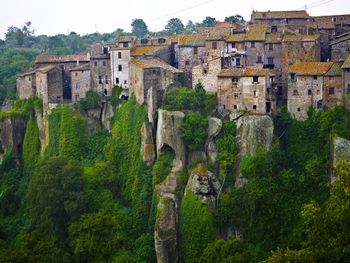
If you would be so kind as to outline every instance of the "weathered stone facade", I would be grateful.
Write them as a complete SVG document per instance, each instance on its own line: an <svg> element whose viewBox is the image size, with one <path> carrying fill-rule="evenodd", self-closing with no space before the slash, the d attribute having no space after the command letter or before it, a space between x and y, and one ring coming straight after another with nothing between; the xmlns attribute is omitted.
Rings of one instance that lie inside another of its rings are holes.
<svg viewBox="0 0 350 263"><path fill-rule="evenodd" d="M268 93L271 93L271 86L268 69L248 68L240 69L239 67L234 69L223 69L218 76L218 108L220 111L227 110L232 112L247 111L260 114L271 113L272 110L275 110L275 102L270 100L270 97Z"/></svg>
<svg viewBox="0 0 350 263"><path fill-rule="evenodd" d="M343 103L343 92L342 79L342 75L341 64L339 63L333 63L332 67L329 70L324 76L324 99L323 104L328 107L332 107L336 105L339 105Z"/></svg>
<svg viewBox="0 0 350 263"><path fill-rule="evenodd" d="M331 46L331 55L332 61L343 61L347 58L348 54L350 51L350 32L348 32L344 34L336 37L333 41L332 39L330 46Z"/></svg>
<svg viewBox="0 0 350 263"><path fill-rule="evenodd" d="M17 81L16 84L17 94L20 99L26 99L32 96L35 96L36 90L36 75L34 70L30 71L29 71L23 74L18 75Z"/></svg>
<svg viewBox="0 0 350 263"><path fill-rule="evenodd" d="M76 68L71 69L71 80L72 102L77 102L81 99L86 97L86 92L90 90L91 90L91 80L90 69L90 65L86 64L86 65L76 67Z"/></svg>
<svg viewBox="0 0 350 263"><path fill-rule="evenodd" d="M193 67L192 76L192 86L194 86L198 83L201 83L206 91L212 93L217 93L217 76L220 72L222 68L222 60L219 56L219 58L213 59L207 62L197 66Z"/></svg>
<svg viewBox="0 0 350 263"><path fill-rule="evenodd" d="M111 95L111 90L112 86L111 79L111 64L110 60L109 47L99 44L95 44L90 49L90 63L91 85L91 89L100 94L107 96Z"/></svg>
<svg viewBox="0 0 350 263"><path fill-rule="evenodd" d="M350 52L347 58L342 66L342 77L343 95L343 101L346 107L349 108L350 108Z"/></svg>
<svg viewBox="0 0 350 263"><path fill-rule="evenodd" d="M304 62L300 63L297 63L290 67L289 71L288 94L288 101L287 106L289 111L293 117L299 120L305 120L307 117L307 111L310 106L316 109L322 107L325 100L324 80L324 76L329 70L333 64L332 62Z"/></svg>

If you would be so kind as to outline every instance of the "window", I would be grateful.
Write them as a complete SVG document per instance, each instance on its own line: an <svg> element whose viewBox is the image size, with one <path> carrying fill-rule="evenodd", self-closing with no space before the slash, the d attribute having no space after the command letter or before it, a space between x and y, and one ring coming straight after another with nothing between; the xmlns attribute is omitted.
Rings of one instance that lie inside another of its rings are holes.
<svg viewBox="0 0 350 263"><path fill-rule="evenodd" d="M334 76L330 76L329 79L330 81L334 81Z"/></svg>
<svg viewBox="0 0 350 263"><path fill-rule="evenodd" d="M315 80L317 80L317 75L314 75L313 78Z"/></svg>
<svg viewBox="0 0 350 263"><path fill-rule="evenodd" d="M103 61L103 66L106 66L106 61Z"/></svg>
<svg viewBox="0 0 350 263"><path fill-rule="evenodd" d="M158 72L155 70L152 71L154 75Z"/></svg>
<svg viewBox="0 0 350 263"><path fill-rule="evenodd" d="M253 76L253 83L258 83L259 79L259 77L257 76Z"/></svg>
<svg viewBox="0 0 350 263"><path fill-rule="evenodd" d="M190 63L187 59L185 62L185 65L189 65Z"/></svg>
<svg viewBox="0 0 350 263"><path fill-rule="evenodd" d="M217 42L212 42L212 49L216 50L217 48Z"/></svg>
<svg viewBox="0 0 350 263"><path fill-rule="evenodd" d="M166 41L167 40L163 38L159 38L161 39L158 39L158 43L161 44L165 43Z"/></svg>
<svg viewBox="0 0 350 263"><path fill-rule="evenodd" d="M332 22L336 22L337 21L337 17L333 17L332 20Z"/></svg>
<svg viewBox="0 0 350 263"><path fill-rule="evenodd" d="M129 42L123 42L123 47L126 48L129 46L128 43Z"/></svg>
<svg viewBox="0 0 350 263"><path fill-rule="evenodd" d="M251 42L251 48L255 48L255 42Z"/></svg>
<svg viewBox="0 0 350 263"><path fill-rule="evenodd" d="M329 93L330 95L334 95L335 93L335 88L334 87L330 87L329 89Z"/></svg>
<svg viewBox="0 0 350 263"><path fill-rule="evenodd" d="M267 88L267 94L270 95L271 91L271 89L269 88Z"/></svg>
<svg viewBox="0 0 350 263"><path fill-rule="evenodd" d="M257 59L257 63L262 63L262 56L258 56Z"/></svg>
<svg viewBox="0 0 350 263"><path fill-rule="evenodd" d="M245 51L247 51L247 46L244 47Z"/></svg>
<svg viewBox="0 0 350 263"><path fill-rule="evenodd" d="M127 84L127 80L124 80L124 84Z"/></svg>
<svg viewBox="0 0 350 263"><path fill-rule="evenodd" d="M109 49L107 48L109 47L103 47L103 54L108 54Z"/></svg>
<svg viewBox="0 0 350 263"><path fill-rule="evenodd" d="M297 111L300 112L302 110L299 108L297 108Z"/></svg>
<svg viewBox="0 0 350 263"><path fill-rule="evenodd" d="M272 65L273 63L274 65L274 58L273 57L269 57L268 60L268 64Z"/></svg>
<svg viewBox="0 0 350 263"><path fill-rule="evenodd" d="M312 90L310 89L308 89L308 95L312 95Z"/></svg>
<svg viewBox="0 0 350 263"><path fill-rule="evenodd" d="M297 80L296 79L296 74L295 73L291 73L290 75L290 79L293 81Z"/></svg>
<svg viewBox="0 0 350 263"><path fill-rule="evenodd" d="M238 97L238 93L234 93L234 98L237 99L238 99L239 95Z"/></svg>
<svg viewBox="0 0 350 263"><path fill-rule="evenodd" d="M31 77L29 75L28 80L31 81Z"/></svg>
<svg viewBox="0 0 350 263"><path fill-rule="evenodd" d="M350 83L348 83L347 86L347 92L345 93L350 94Z"/></svg>
<svg viewBox="0 0 350 263"><path fill-rule="evenodd" d="M204 69L203 72L205 74L207 74L207 69Z"/></svg>
<svg viewBox="0 0 350 263"><path fill-rule="evenodd" d="M269 50L272 51L273 49L273 43L270 43L269 46Z"/></svg>
<svg viewBox="0 0 350 263"><path fill-rule="evenodd" d="M118 52L118 58L121 59L122 57L122 52Z"/></svg>
<svg viewBox="0 0 350 263"><path fill-rule="evenodd" d="M296 96L298 96L298 90L294 89L293 91L293 95Z"/></svg>
<svg viewBox="0 0 350 263"><path fill-rule="evenodd" d="M257 110L257 106L255 105L253 105L253 110Z"/></svg>
<svg viewBox="0 0 350 263"><path fill-rule="evenodd" d="M80 97L77 93L75 96L75 100L78 101L80 100Z"/></svg>
<svg viewBox="0 0 350 263"><path fill-rule="evenodd" d="M253 96L256 97L257 97L257 91L255 89L253 92Z"/></svg>
<svg viewBox="0 0 350 263"><path fill-rule="evenodd" d="M97 67L97 61L95 61L94 64L95 67Z"/></svg>
<svg viewBox="0 0 350 263"><path fill-rule="evenodd" d="M80 84L78 83L76 83L76 90L79 90L80 88Z"/></svg>
<svg viewBox="0 0 350 263"><path fill-rule="evenodd" d="M118 71L122 71L122 65L118 65Z"/></svg>
<svg viewBox="0 0 350 263"><path fill-rule="evenodd" d="M272 33L276 33L277 31L277 26L271 26L271 31Z"/></svg>
<svg viewBox="0 0 350 263"><path fill-rule="evenodd" d="M198 53L198 47L194 47L194 55L197 55Z"/></svg>
<svg viewBox="0 0 350 263"><path fill-rule="evenodd" d="M116 81L116 84L119 84L119 78L117 76L115 83Z"/></svg>
<svg viewBox="0 0 350 263"><path fill-rule="evenodd" d="M236 58L236 66L241 66L241 59L240 58Z"/></svg>
<svg viewBox="0 0 350 263"><path fill-rule="evenodd" d="M104 95L107 96L108 94L108 90L106 89L104 89Z"/></svg>
<svg viewBox="0 0 350 263"><path fill-rule="evenodd" d="M109 84L109 79L107 75L105 77L105 83L108 84Z"/></svg>
<svg viewBox="0 0 350 263"><path fill-rule="evenodd" d="M237 83L238 82L238 78L237 77L233 77L232 79L232 83Z"/></svg>
<svg viewBox="0 0 350 263"><path fill-rule="evenodd" d="M75 72L75 77L79 76L78 75L78 72Z"/></svg>
<svg viewBox="0 0 350 263"><path fill-rule="evenodd" d="M102 84L102 76L98 76L99 82L99 84Z"/></svg>
<svg viewBox="0 0 350 263"><path fill-rule="evenodd" d="M234 109L236 110L237 109L237 105L234 105Z"/></svg>

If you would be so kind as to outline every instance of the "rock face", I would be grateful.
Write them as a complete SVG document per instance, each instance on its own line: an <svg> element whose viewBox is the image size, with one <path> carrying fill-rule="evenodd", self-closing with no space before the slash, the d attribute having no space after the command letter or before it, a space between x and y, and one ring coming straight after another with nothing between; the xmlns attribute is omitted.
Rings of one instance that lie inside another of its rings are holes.
<svg viewBox="0 0 350 263"><path fill-rule="evenodd" d="M221 187L221 185L214 174L206 170L200 163L191 173L185 191L185 196L188 191L192 192L196 195L201 199L203 203L207 205L211 209L215 209L216 205L217 197Z"/></svg>
<svg viewBox="0 0 350 263"><path fill-rule="evenodd" d="M186 160L185 153L185 146L183 141L181 137L181 126L185 115L183 112L175 111L168 111L159 109L158 114L158 118L156 138L156 143L157 155L159 155L161 151L164 146L168 146L172 148L176 154L176 158L182 162L182 166L184 166Z"/></svg>
<svg viewBox="0 0 350 263"><path fill-rule="evenodd" d="M216 146L214 142L214 138L220 133L222 126L222 122L220 119L211 117L213 118L209 118L208 129L208 139L206 143L206 152L209 159L211 163L215 163L217 159L218 151Z"/></svg>
<svg viewBox="0 0 350 263"><path fill-rule="evenodd" d="M345 160L349 162L350 164L350 140L345 139L336 135L336 136L333 137L333 148L332 165L334 169L336 165L339 160ZM334 177L333 171L331 175L331 180L332 182L336 180L335 175Z"/></svg>
<svg viewBox="0 0 350 263"><path fill-rule="evenodd" d="M266 150L270 150L272 145L273 133L274 126L273 125L273 121L271 117L266 115L247 115L249 116L244 116L238 119L237 123L237 127L239 139L240 152L241 156L250 155L255 155L258 148L260 146L264 147Z"/></svg>
<svg viewBox="0 0 350 263"><path fill-rule="evenodd" d="M112 127L111 128L111 123L110 121L114 114L113 106L108 102L106 102L103 106L103 110L102 117L101 121L103 128L109 131L111 131Z"/></svg>
<svg viewBox="0 0 350 263"><path fill-rule="evenodd" d="M3 151L9 146L13 146L13 154L15 157L19 157L21 155L22 151L22 147L25 133L26 127L28 121L28 117L26 116L15 116L17 117L12 117L6 118L1 121L0 122L0 150Z"/></svg>
<svg viewBox="0 0 350 263"><path fill-rule="evenodd" d="M155 238L155 249L158 263L163 263L178 262L178 238L177 234L178 226L178 201L176 196L177 180L176 180L183 167L182 161L176 158L173 162L172 169L167 178L160 184L156 186L159 202L157 208L157 213L155 225L154 240Z"/></svg>
<svg viewBox="0 0 350 263"><path fill-rule="evenodd" d="M141 154L144 162L149 166L153 165L154 162L156 157L155 153L155 149L153 136L152 125L149 123L144 122L141 128Z"/></svg>

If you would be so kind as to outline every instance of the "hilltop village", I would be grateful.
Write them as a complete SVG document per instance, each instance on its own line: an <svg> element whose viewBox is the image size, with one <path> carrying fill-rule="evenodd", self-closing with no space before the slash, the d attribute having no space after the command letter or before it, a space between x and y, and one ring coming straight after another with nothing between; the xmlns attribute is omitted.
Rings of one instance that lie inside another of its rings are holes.
<svg viewBox="0 0 350 263"><path fill-rule="evenodd" d="M318 16L312 17L305 11L270 11L264 12L252 11L250 23L237 23L219 22L215 27L202 27L192 34L155 37L140 39L134 36L120 36L113 44L95 44L85 53L77 55L38 55L32 69L18 76L17 83L17 91L19 98L27 98L31 96L41 96L46 112L62 103L74 103L85 97L87 91L92 90L104 96L110 95L113 86L120 86L123 91L121 96L126 99L134 94L139 104L145 103L149 112L153 112L162 106L163 94L170 89L183 86L192 87L201 82L206 91L217 95L217 112L251 112L255 114L268 114L275 115L279 106L286 105L292 116L299 120L307 119L307 110L311 106L316 109L347 103L347 96L350 92L350 15Z"/></svg>

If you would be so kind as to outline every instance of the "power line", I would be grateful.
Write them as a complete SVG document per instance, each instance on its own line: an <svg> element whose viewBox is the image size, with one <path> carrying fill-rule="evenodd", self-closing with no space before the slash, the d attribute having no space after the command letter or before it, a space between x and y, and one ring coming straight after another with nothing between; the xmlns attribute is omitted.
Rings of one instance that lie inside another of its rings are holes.
<svg viewBox="0 0 350 263"><path fill-rule="evenodd" d="M164 15L153 19L148 21L149 22L153 22L170 16L187 11L203 5L209 4L210 3L215 1L217 0L210 0L208 1L202 2L192 6L182 9L178 10L174 12L170 13Z"/></svg>

